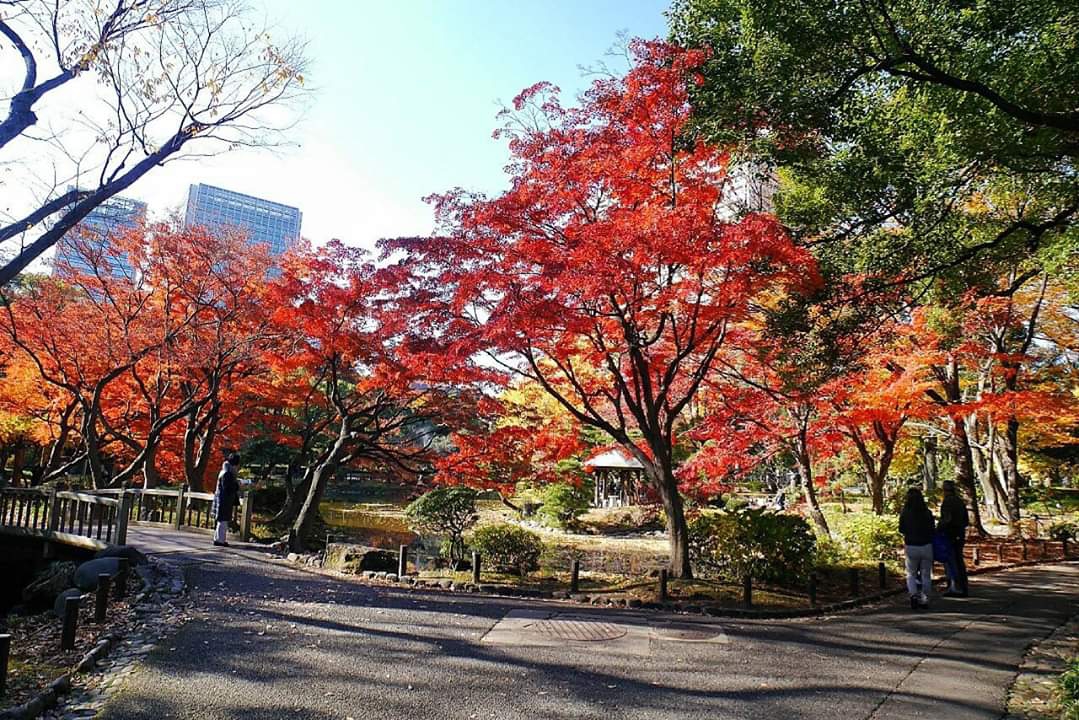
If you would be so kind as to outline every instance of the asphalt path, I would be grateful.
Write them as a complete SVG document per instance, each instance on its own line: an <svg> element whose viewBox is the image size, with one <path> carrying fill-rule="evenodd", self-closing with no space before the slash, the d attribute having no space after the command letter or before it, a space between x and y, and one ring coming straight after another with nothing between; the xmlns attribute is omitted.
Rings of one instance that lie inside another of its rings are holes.
<svg viewBox="0 0 1079 720"><path fill-rule="evenodd" d="M250 548L215 549L200 535L155 533L135 529L133 541L145 550L186 566L199 615L158 647L109 702L101 716L110 720L144 718L295 718L353 720L384 718L549 718L644 719L792 718L1000 718L1006 694L1026 648L1079 610L1079 566L1071 562L973 577L971 599L936 599L929 612L911 612L903 599L858 613L793 621L735 621L586 609L589 615L644 641L632 646L620 641L574 641L514 644L512 633L492 632L506 616L545 617L555 612L582 613L581 606L365 585L298 569ZM699 632L657 633L659 627Z"/></svg>

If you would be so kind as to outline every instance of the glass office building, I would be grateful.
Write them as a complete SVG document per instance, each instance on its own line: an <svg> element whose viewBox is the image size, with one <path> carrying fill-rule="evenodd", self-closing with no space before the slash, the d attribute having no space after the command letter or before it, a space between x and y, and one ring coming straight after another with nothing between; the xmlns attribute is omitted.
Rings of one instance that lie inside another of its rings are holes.
<svg viewBox="0 0 1079 720"><path fill-rule="evenodd" d="M53 268L61 274L76 272L92 273L92 267L75 241L81 239L84 243L102 242L129 228L135 227L145 221L147 209L146 203L129 198L114 195L94 209L73 229L67 233L57 242ZM123 255L110 254L107 260L114 276L134 276L134 269Z"/></svg>
<svg viewBox="0 0 1079 720"><path fill-rule="evenodd" d="M186 226L191 227L238 229L247 233L249 242L266 244L274 256L280 255L290 248L300 237L302 214L297 208L205 184L196 184L190 186L184 221Z"/></svg>

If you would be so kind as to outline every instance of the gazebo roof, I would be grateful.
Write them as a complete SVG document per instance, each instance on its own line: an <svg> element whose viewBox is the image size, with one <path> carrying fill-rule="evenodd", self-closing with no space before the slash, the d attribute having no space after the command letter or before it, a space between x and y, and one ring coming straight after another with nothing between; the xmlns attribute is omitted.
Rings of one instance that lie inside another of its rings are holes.
<svg viewBox="0 0 1079 720"><path fill-rule="evenodd" d="M585 468L591 471L599 469L632 469L636 470L643 469L643 465L635 458L622 448L612 448L594 455L584 462Z"/></svg>

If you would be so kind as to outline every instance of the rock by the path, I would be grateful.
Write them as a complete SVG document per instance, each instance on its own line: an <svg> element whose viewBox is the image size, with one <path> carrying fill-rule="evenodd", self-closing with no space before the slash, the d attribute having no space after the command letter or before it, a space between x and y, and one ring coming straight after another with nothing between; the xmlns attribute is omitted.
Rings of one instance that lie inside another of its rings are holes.
<svg viewBox="0 0 1079 720"><path fill-rule="evenodd" d="M95 559L102 558L126 558L130 561L132 565L143 565L147 563L147 559L145 555L136 548L129 545L113 545L99 551L94 555Z"/></svg>
<svg viewBox="0 0 1079 720"><path fill-rule="evenodd" d="M51 563L35 577L33 581L23 590L22 595L24 601L32 605L48 605L63 591L72 586L74 575L76 571L76 563L69 561L60 561Z"/></svg>
<svg viewBox="0 0 1079 720"><path fill-rule="evenodd" d="M74 580L75 585L82 590L87 591L97 589L98 575L104 573L115 575L119 572L120 559L116 557L104 557L82 563L75 571Z"/></svg>
<svg viewBox="0 0 1079 720"><path fill-rule="evenodd" d="M64 612L65 602L68 597L79 597L83 594L82 591L77 588L71 588L61 592L57 595L53 605L53 613L58 617L62 617Z"/></svg>
<svg viewBox="0 0 1079 720"><path fill-rule="evenodd" d="M388 551L361 545L337 543L331 543L326 546L323 567L329 569L352 574L357 574L367 571L397 571L397 554Z"/></svg>

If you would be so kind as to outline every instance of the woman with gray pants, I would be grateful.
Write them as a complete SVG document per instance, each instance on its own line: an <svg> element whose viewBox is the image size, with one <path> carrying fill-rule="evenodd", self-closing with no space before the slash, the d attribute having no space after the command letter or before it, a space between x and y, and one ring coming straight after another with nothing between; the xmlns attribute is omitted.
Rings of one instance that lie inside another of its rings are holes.
<svg viewBox="0 0 1079 720"><path fill-rule="evenodd" d="M905 504L900 514L899 529L904 538L906 560L907 586L912 609L928 609L928 594L932 586L933 550L934 518L927 505L920 489L911 487L907 493Z"/></svg>

